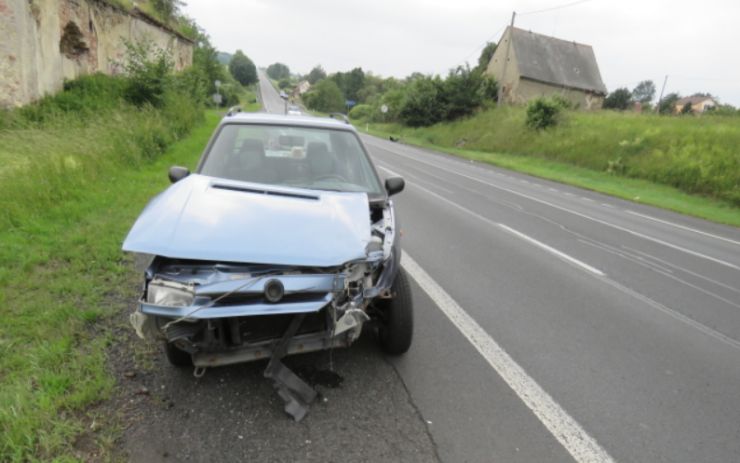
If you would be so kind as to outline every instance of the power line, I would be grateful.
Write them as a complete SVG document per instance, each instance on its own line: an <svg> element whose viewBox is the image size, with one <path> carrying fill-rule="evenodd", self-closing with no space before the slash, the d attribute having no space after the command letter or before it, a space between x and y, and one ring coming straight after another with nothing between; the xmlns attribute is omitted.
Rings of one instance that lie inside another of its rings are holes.
<svg viewBox="0 0 740 463"><path fill-rule="evenodd" d="M578 5L584 3L589 2L594 0L580 0L561 5L538 10L535 10L522 13L518 13L518 16L524 16L541 13L562 9Z"/></svg>
<svg viewBox="0 0 740 463"><path fill-rule="evenodd" d="M462 62L466 62L471 56L484 47L493 39L499 36L502 31L508 26L504 25L488 38L474 49L463 58Z"/></svg>

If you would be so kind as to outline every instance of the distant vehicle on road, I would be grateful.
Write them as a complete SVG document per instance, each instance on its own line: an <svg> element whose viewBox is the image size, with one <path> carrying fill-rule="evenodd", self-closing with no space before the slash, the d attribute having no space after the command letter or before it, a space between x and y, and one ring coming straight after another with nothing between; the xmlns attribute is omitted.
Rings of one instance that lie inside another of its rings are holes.
<svg viewBox="0 0 740 463"><path fill-rule="evenodd" d="M139 217L124 242L123 250L155 255L145 274L144 292L130 320L140 337L162 340L170 363L179 366L194 366L196 376L204 374L205 368L270 358L265 375L273 380L289 414L300 421L317 393L280 362L285 355L349 346L359 337L365 322L377 327L380 346L389 354L402 354L410 348L413 330L413 313L410 287L400 263L400 238L391 196L403 190L405 181L398 176L382 182L353 126L335 119L237 113L230 111L216 130L194 173L183 167L173 166L168 173L173 185L152 200Z"/></svg>
<svg viewBox="0 0 740 463"><path fill-rule="evenodd" d="M287 115L292 116L298 116L302 115L302 112L299 107L294 105L290 105L287 111Z"/></svg>

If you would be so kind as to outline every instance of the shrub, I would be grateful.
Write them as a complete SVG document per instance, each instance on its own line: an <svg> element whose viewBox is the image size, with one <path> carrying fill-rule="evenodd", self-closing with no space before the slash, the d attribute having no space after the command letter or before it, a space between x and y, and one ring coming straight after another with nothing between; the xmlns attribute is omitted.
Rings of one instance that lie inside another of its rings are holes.
<svg viewBox="0 0 740 463"><path fill-rule="evenodd" d="M353 109L349 112L349 116L351 119L362 120L370 120L375 109L371 105L365 104L358 104L352 108Z"/></svg>
<svg viewBox="0 0 740 463"><path fill-rule="evenodd" d="M438 76L433 78L428 76L422 76L415 79L407 86L405 96L399 112L399 119L406 125L413 127L419 127L432 125L443 120L447 114L447 109L443 100L444 90L444 83Z"/></svg>
<svg viewBox="0 0 740 463"><path fill-rule="evenodd" d="M629 89L625 88L619 88L609 94L605 99L603 105L603 109L608 109L625 110L629 108L632 103L632 93Z"/></svg>
<svg viewBox="0 0 740 463"><path fill-rule="evenodd" d="M164 102L164 96L171 84L173 65L172 59L166 50L158 48L151 42L144 41L130 42L126 41L126 59L124 67L128 79L124 94L126 100L138 106L149 104L156 107L161 107Z"/></svg>
<svg viewBox="0 0 740 463"><path fill-rule="evenodd" d="M341 91L335 82L330 79L324 79L317 83L309 93L304 96L304 100L309 109L311 109L322 112L340 112L344 110L345 105L345 101Z"/></svg>
<svg viewBox="0 0 740 463"><path fill-rule="evenodd" d="M538 98L529 102L526 111L526 124L530 129L542 130L557 125L562 106L551 99L545 98Z"/></svg>

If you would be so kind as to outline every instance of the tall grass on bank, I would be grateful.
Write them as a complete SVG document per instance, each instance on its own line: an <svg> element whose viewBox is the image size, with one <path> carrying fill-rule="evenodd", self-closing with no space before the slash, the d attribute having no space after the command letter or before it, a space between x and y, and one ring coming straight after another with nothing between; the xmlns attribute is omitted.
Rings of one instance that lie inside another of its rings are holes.
<svg viewBox="0 0 740 463"><path fill-rule="evenodd" d="M106 371L105 346L107 334L97 322L110 315L109 299L118 297L127 285L123 284L128 266L119 249L123 235L148 197L167 182L164 171L158 173L159 182L147 171L166 149L202 121L203 109L182 93L168 92L160 108L130 105L119 97L127 82L117 78L92 75L69 85L66 91L28 107L0 115L0 251L0 453L0 461L23 461L80 458L75 449L76 438L82 433L86 406L106 398L114 383Z"/></svg>
<svg viewBox="0 0 740 463"><path fill-rule="evenodd" d="M502 107L483 111L470 118L423 128L409 128L394 124L376 124L377 129L443 147L535 157L574 165L620 177L637 178L675 187L685 192L716 198L740 207L740 118L711 116L695 117L672 117L630 113L569 111L557 127L538 131L526 128L524 108Z"/></svg>

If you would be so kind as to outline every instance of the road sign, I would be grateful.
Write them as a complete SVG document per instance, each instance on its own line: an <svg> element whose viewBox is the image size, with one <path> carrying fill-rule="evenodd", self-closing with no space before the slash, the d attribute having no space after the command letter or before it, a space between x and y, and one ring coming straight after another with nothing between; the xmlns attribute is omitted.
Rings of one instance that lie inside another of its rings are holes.
<svg viewBox="0 0 740 463"><path fill-rule="evenodd" d="M219 80L215 80L214 83L215 87L218 89L221 85L221 81Z"/></svg>
<svg viewBox="0 0 740 463"><path fill-rule="evenodd" d="M220 105L222 102L222 95L219 93L214 93L212 96L213 101L218 105Z"/></svg>
<svg viewBox="0 0 740 463"><path fill-rule="evenodd" d="M345 104L348 108L352 108L353 107L357 104L355 100L347 100L346 99Z"/></svg>
<svg viewBox="0 0 740 463"><path fill-rule="evenodd" d="M383 104L380 109L383 114L387 113L389 108L388 107L387 105Z"/></svg>

